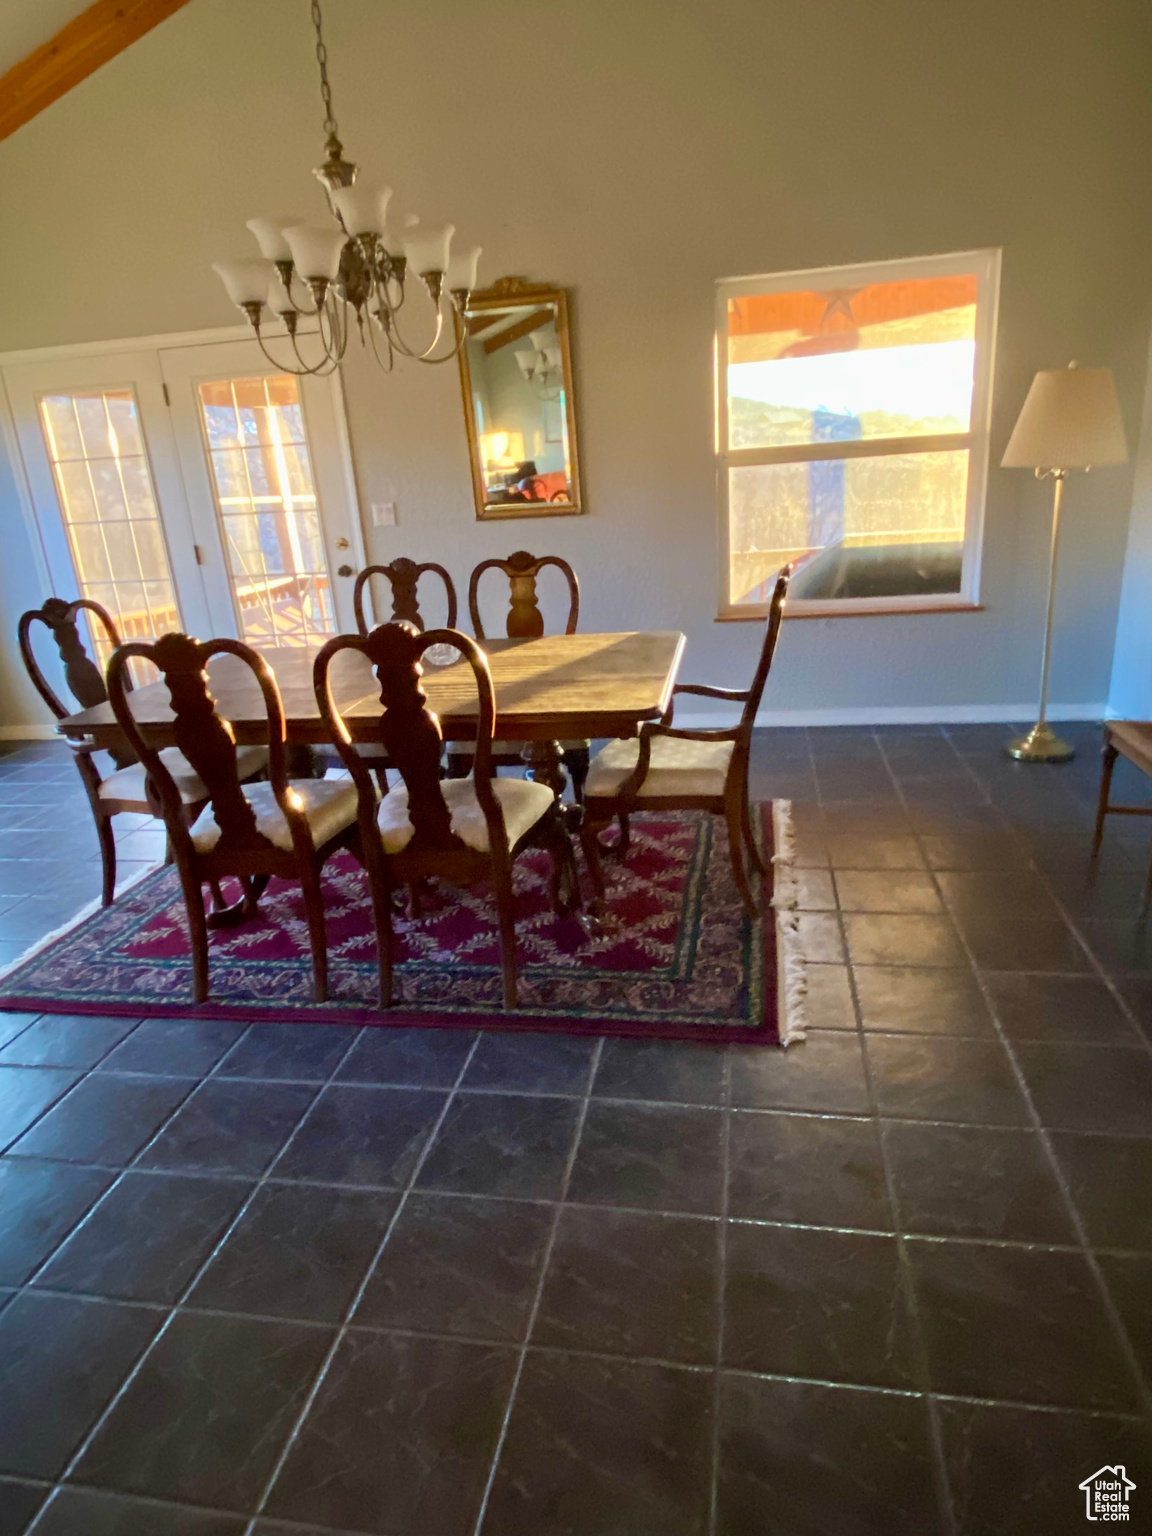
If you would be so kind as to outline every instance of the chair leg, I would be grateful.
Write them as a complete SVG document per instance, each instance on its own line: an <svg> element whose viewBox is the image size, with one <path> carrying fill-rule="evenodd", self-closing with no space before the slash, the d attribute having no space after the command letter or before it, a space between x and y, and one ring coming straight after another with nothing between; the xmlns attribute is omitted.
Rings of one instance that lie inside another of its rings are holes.
<svg viewBox="0 0 1152 1536"><path fill-rule="evenodd" d="M1093 856L1097 855L1101 845L1106 815L1108 815L1110 789L1115 763L1119 753L1112 741L1108 739L1102 751L1102 773L1097 808L1097 812L1091 851Z"/></svg>
<svg viewBox="0 0 1152 1536"><path fill-rule="evenodd" d="M448 753L445 777L449 779L466 779L471 772L474 759L466 753Z"/></svg>
<svg viewBox="0 0 1152 1536"><path fill-rule="evenodd" d="M620 835L611 851L612 856L622 860L626 858L630 845L630 823L628 813L622 812L617 817Z"/></svg>
<svg viewBox="0 0 1152 1536"><path fill-rule="evenodd" d="M572 841L560 814L553 814L549 819L545 832L545 844L549 859L549 879L551 908L556 915L565 917L581 911L582 901Z"/></svg>
<svg viewBox="0 0 1152 1536"><path fill-rule="evenodd" d="M389 1009L393 1002L393 946L394 938L392 922L393 892L384 872L379 866L370 865L368 869L369 885L378 955L379 989L379 999L381 1010Z"/></svg>
<svg viewBox="0 0 1152 1536"><path fill-rule="evenodd" d="M201 883L193 873L181 867L180 873L188 919L193 968L193 1000L198 1004L207 1000L209 988L208 955L208 931Z"/></svg>
<svg viewBox="0 0 1152 1536"><path fill-rule="evenodd" d="M746 786L741 799L741 819L744 842L752 863L759 874L763 876L767 874L767 869L754 832Z"/></svg>
<svg viewBox="0 0 1152 1536"><path fill-rule="evenodd" d="M590 748L573 748L563 753L563 762L568 772L572 787L574 800L578 804L584 804L584 788L590 765Z"/></svg>
<svg viewBox="0 0 1152 1536"><path fill-rule="evenodd" d="M319 871L315 863L305 864L301 867L301 885L309 931L313 962L315 999L317 1003L326 1003L328 978L327 969L326 926Z"/></svg>
<svg viewBox="0 0 1152 1536"><path fill-rule="evenodd" d="M103 880L102 887L102 905L107 908L113 904L115 894L116 872L116 851L115 838L111 818L106 816L97 816L96 822L102 861Z"/></svg>
<svg viewBox="0 0 1152 1536"><path fill-rule="evenodd" d="M748 880L743 854L743 831L739 804L730 799L726 807L725 813L730 847L730 854L734 877L746 910L751 918L758 916L758 908Z"/></svg>
<svg viewBox="0 0 1152 1536"><path fill-rule="evenodd" d="M598 904L604 902L606 890L601 859L601 849L598 835L604 823L592 823L585 819L580 828L580 841L592 883L595 900Z"/></svg>
<svg viewBox="0 0 1152 1536"><path fill-rule="evenodd" d="M493 887L498 916L504 1007L509 1010L517 1007L517 970L514 907L510 868L506 866L493 868Z"/></svg>

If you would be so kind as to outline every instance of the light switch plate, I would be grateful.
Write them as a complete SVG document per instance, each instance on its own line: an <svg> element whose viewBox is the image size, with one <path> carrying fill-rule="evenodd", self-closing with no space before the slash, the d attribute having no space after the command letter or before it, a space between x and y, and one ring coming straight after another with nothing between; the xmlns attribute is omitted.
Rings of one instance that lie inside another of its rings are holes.
<svg viewBox="0 0 1152 1536"><path fill-rule="evenodd" d="M373 526L378 527L397 526L396 506L395 502L371 503Z"/></svg>

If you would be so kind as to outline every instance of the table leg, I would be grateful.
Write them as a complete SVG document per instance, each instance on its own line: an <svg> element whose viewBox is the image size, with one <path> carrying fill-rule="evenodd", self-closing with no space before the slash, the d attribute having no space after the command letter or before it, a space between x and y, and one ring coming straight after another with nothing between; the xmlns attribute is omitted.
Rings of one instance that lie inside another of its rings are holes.
<svg viewBox="0 0 1152 1536"><path fill-rule="evenodd" d="M583 807L575 804L567 805L560 804L567 780L559 741L530 741L525 743L521 755L526 765L528 778L551 788L557 800L560 819L568 836L574 838L579 836L584 815ZM603 931L603 904L598 894L591 908L582 906L574 914L587 935L594 936Z"/></svg>
<svg viewBox="0 0 1152 1536"><path fill-rule="evenodd" d="M527 767L527 777L535 782L544 784L551 788L559 802L562 798L567 780L560 747L557 741L532 740L525 743L521 755Z"/></svg>

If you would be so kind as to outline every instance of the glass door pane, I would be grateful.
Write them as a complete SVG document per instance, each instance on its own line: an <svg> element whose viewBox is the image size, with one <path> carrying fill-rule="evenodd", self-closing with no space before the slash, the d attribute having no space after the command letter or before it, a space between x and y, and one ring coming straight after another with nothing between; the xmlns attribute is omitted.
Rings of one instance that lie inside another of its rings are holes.
<svg viewBox="0 0 1152 1536"><path fill-rule="evenodd" d="M203 380L196 387L219 525L241 639L256 646L302 645L319 641L336 632L331 586L322 537L314 476L296 377L285 374Z"/></svg>
<svg viewBox="0 0 1152 1536"><path fill-rule="evenodd" d="M124 639L153 639L182 625L156 494L143 440L135 391L126 386L43 393L38 400L39 418L80 595L97 601L110 613ZM101 662L106 665L110 649L102 628L95 624L91 635Z"/></svg>

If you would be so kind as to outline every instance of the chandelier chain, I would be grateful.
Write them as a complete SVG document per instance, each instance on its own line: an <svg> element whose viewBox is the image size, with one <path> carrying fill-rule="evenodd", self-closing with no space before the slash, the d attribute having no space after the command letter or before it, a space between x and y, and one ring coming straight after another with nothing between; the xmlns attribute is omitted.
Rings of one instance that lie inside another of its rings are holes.
<svg viewBox="0 0 1152 1536"><path fill-rule="evenodd" d="M327 70L328 55L322 34L322 18L320 0L311 0L311 16L316 34L316 57L320 75L320 91L325 110L325 116L323 126L325 133L330 137L335 136L338 130L332 107L332 96Z"/></svg>

